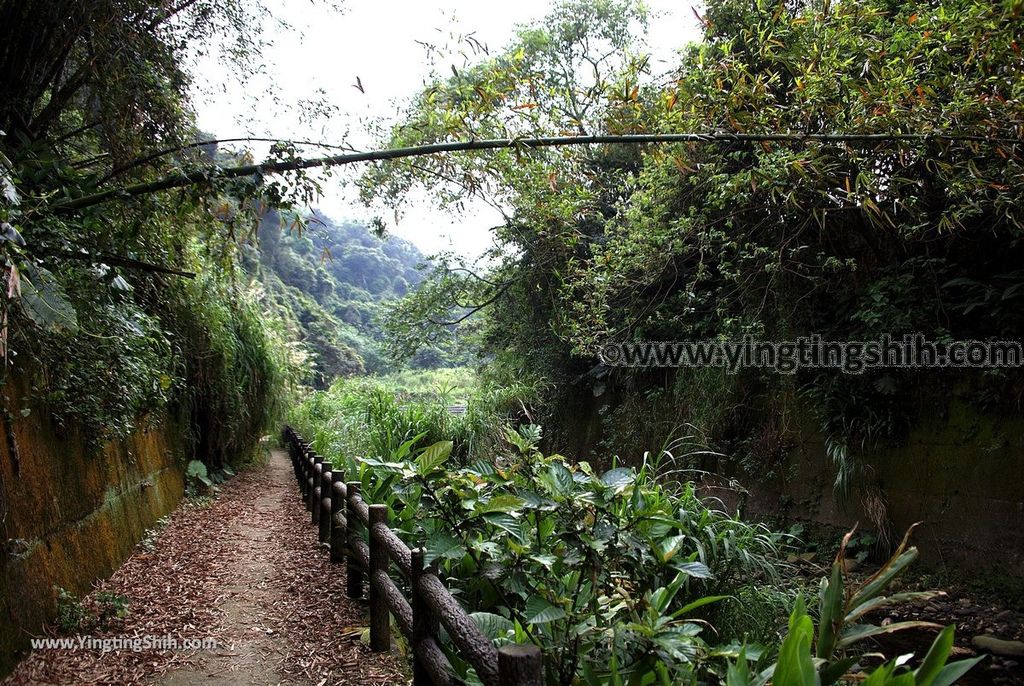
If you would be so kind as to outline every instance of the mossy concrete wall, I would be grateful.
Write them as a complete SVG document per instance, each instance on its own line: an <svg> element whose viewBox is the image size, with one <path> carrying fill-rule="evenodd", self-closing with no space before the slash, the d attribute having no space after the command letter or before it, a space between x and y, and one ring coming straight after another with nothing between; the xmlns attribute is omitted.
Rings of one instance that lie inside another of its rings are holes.
<svg viewBox="0 0 1024 686"><path fill-rule="evenodd" d="M1024 579L1024 433L1024 418L1019 413L998 415L981 411L951 394L913 408L914 428L893 447L855 456L863 468L846 495L835 491L836 471L810 408L796 397L779 397L773 410L784 415L786 430L778 435L778 457L767 458L752 465L702 454L692 466L703 473L702 492L721 501L728 510L740 510L745 517L782 523L801 521L849 530L856 523L862 531L880 529L896 541L910 525L921 522L913 537L925 566L1002 574ZM598 398L585 387L575 392L556 408L544 448L606 464L608 455L602 442L612 436L621 462L637 464L643 450L654 450L666 440L665 431L689 421L684 408L646 403L641 393L609 388Z"/></svg>
<svg viewBox="0 0 1024 686"><path fill-rule="evenodd" d="M81 594L89 591L94 580L109 576L132 551L147 530L178 504L184 492L184 459L180 453L183 440L170 422L157 422L126 440L110 443L100 450L87 448L81 438L58 431L41 413L33 412L23 417L9 385L7 391L9 403L0 446L0 490L4 539L0 559L0 675L7 673L28 648L29 639L55 616L57 586Z"/></svg>
<svg viewBox="0 0 1024 686"><path fill-rule="evenodd" d="M833 489L836 471L828 458L822 436L809 428L801 429L783 464L761 479L743 478L748 491L746 514L767 516L780 515L789 520L804 520L848 529L856 523L872 531L879 525L897 540L908 527L920 521L912 540L920 549L923 562L931 566L1002 573L1020 578L1024 555L1024 419L993 416L979 412L955 400L934 416L921 416L909 435L897 446L862 455L864 470L846 496Z"/></svg>

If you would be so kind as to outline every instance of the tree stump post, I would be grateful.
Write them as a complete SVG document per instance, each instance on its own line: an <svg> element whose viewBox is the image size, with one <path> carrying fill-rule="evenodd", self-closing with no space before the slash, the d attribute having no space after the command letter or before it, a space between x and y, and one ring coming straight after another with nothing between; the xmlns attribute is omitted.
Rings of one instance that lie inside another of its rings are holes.
<svg viewBox="0 0 1024 686"><path fill-rule="evenodd" d="M317 456L313 451L307 452L306 465L306 492L305 503L307 511L311 511L312 507L311 504L313 496L314 474L315 461Z"/></svg>
<svg viewBox="0 0 1024 686"><path fill-rule="evenodd" d="M362 597L363 578L360 563L354 554L351 542L358 537L358 518L353 503L355 499L359 494L361 485L360 481L351 481L346 484L347 490L346 516L347 530L346 562L347 572L347 594L349 598L358 598Z"/></svg>
<svg viewBox="0 0 1024 686"><path fill-rule="evenodd" d="M541 650L536 646L529 644L505 645L498 650L498 658L499 686L543 686L543 667Z"/></svg>
<svg viewBox="0 0 1024 686"><path fill-rule="evenodd" d="M370 504L369 509L369 524L368 528L369 550L369 601L370 623L370 649L375 652L385 652L391 649L390 616L386 601L375 582L375 577L382 572L387 575L389 564L389 553L386 545L381 538L374 533L375 525L388 525L388 507L383 504Z"/></svg>
<svg viewBox="0 0 1024 686"><path fill-rule="evenodd" d="M417 655L417 647L426 639L436 636L439 629L437 620L432 614L419 588L419 583L425 569L425 552L423 548L412 549L411 566L411 603L413 623L412 629L411 646L414 660L413 665L413 686L433 686L433 682L427 670Z"/></svg>
<svg viewBox="0 0 1024 686"><path fill-rule="evenodd" d="M346 534L345 528L338 520L345 516L342 511L346 504L347 499L339 496L335 487L336 483L344 486L345 470L340 468L334 468L332 472L331 506L329 542L330 546L330 561L335 564L344 561L345 538Z"/></svg>
<svg viewBox="0 0 1024 686"><path fill-rule="evenodd" d="M308 453L306 447L300 439L296 447L299 464L299 478L300 496L304 503L308 500Z"/></svg>
<svg viewBox="0 0 1024 686"><path fill-rule="evenodd" d="M308 504L308 509L311 515L310 519L312 524L316 525L319 520L320 507L319 507L321 495L320 490L324 458L315 453L314 462L311 474L310 485L310 496Z"/></svg>
<svg viewBox="0 0 1024 686"><path fill-rule="evenodd" d="M332 488L332 483L333 467L325 463L325 468L322 473L321 484L321 497L318 504L320 510L318 532L318 541L322 544L329 544L331 527L331 515L333 495Z"/></svg>

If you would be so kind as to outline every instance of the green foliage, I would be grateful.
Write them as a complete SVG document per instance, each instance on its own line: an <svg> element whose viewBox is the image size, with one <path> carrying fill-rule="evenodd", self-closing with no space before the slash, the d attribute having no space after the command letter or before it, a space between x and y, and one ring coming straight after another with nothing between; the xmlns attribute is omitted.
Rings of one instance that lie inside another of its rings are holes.
<svg viewBox="0 0 1024 686"><path fill-rule="evenodd" d="M912 628L937 626L926 622L908 621L879 626L862 623L874 611L895 604L930 598L940 594L932 592L904 592L882 595L894 580L917 556L917 548L907 547L910 530L892 557L873 575L852 588L846 588L844 566L845 548L853 534L852 530L844 539L829 577L822 579L820 591L820 616L816 640L814 622L808 614L802 598L796 602L790 616L788 632L779 649L777 662L757 674L750 672L746 651L741 650L736 663L729 663L726 682L727 686L762 686L768 683L778 686L830 686L855 676L863 684L902 686L948 686L955 683L985 656L948 663L953 647L954 624L943 628L915 670L907 666L907 656L887 662L866 674L855 655L849 656L849 649L859 642L879 635Z"/></svg>
<svg viewBox="0 0 1024 686"><path fill-rule="evenodd" d="M73 593L63 588L57 588L57 607L56 622L59 629L64 633L68 634L77 631L86 624L90 616L88 611L79 598Z"/></svg>
<svg viewBox="0 0 1024 686"><path fill-rule="evenodd" d="M487 424L491 437L483 441L478 430L467 434L466 418L439 415L443 404L397 406L383 388L365 389L345 381L307 400L295 420L305 434L313 437L317 450L361 477L365 498L390 505L393 525L411 546L424 546L427 560L440 568L484 632L498 641L534 641L544 646L550 683L605 683L613 672L642 684L650 673L681 680L702 672L714 651L704 627L711 607L739 588L777 576L780 539L761 526L745 524L702 503L691 484L668 488L659 483L656 459L636 469L616 466L601 474L586 463L573 464L560 455L543 455L538 448L542 435L538 426L501 427L501 416L492 413ZM459 671L469 669L453 656ZM504 441L493 440L499 428Z"/></svg>
<svg viewBox="0 0 1024 686"><path fill-rule="evenodd" d="M453 367L433 369L407 369L376 377L380 383L391 389L401 398L414 401L429 401L435 398L450 405L465 405L476 393L482 382L478 379L475 371L467 367Z"/></svg>
<svg viewBox="0 0 1024 686"><path fill-rule="evenodd" d="M502 441L504 422L518 416L536 395L536 389L523 383L500 387L487 383L477 387L463 377L462 388L470 392L460 397L449 370L435 370L428 372L407 372L394 375L337 380L328 391L311 393L291 415L293 425L303 428L321 454L341 456L344 460L370 455L393 455L414 438L420 445L452 439L454 454L462 460L474 451ZM465 403L465 413L453 414L448 408L460 402ZM416 380L416 386L406 386L411 377Z"/></svg>
<svg viewBox="0 0 1024 686"><path fill-rule="evenodd" d="M475 289L474 303L493 301L480 328L485 351L550 378L635 397L665 384L664 375L641 371L601 377L593 358L594 347L610 340L718 340L752 336L778 341L815 333L828 340L863 340L918 331L933 340L1011 338L1021 329L1022 169L1019 143L1024 66L1014 30L1022 11L1019 3L948 0L930 4L877 1L803 4L716 0L706 7L704 41L686 48L669 79L648 72L617 3L560 3L548 20L524 30L507 50L430 84L390 139L401 145L444 138L549 134L578 129L573 103L587 103L586 132L645 132L944 133L995 138L989 142L885 139L870 143L707 143L644 147L597 146L584 150L454 156L428 164L441 178L474 181L450 184L452 196L496 194L509 209L505 225L494 230L501 249ZM710 433L718 448L763 469L786 443L782 393L805 398L825 435L844 491L861 474L859 455L899 440L913 421L914 399L947 396L954 382L1006 409L1019 392L1019 374L921 373L917 370L873 370L857 376L807 370L785 379L749 371L724 380L726 402L719 403L723 380L707 370L684 369L669 384L683 390L665 404L685 409L693 398L714 398L719 405L705 425L697 407L670 423L689 422ZM466 282L440 274L406 310L424 319L455 311ZM426 177L395 164L367 174L366 191L392 201ZM596 81L574 68L599 38L614 41L616 58ZM404 341L416 341L406 319L398 329ZM578 19L567 33L566 16Z"/></svg>
<svg viewBox="0 0 1024 686"><path fill-rule="evenodd" d="M925 601L939 593L887 590L918 556L906 535L891 558L872 575L851 583L844 568L847 555L872 542L851 532L843 540L829 575L821 580L812 615L783 573L784 536L718 511L698 497L693 483L676 481L675 443L636 467L613 466L604 472L540 451L541 428L529 423L512 424L492 403L482 430L447 412L444 395L395 402L396 392L376 380L337 382L329 391L310 395L292 419L321 453L359 479L365 499L390 506L390 523L410 547L423 547L428 564L438 568L483 633L497 643L534 642L543 647L548 684L609 684L726 683L738 686L833 684L852 676L883 684L952 684L978 660L947 663L952 645L952 627L942 631L923 660L912 669L906 656L871 670L871 656L862 656L861 642L899 630L938 626L920 621L872 624L874 613L896 604ZM459 676L475 684L474 672L446 646ZM776 634L783 608L792 605L787 630ZM469 398L470 409L488 395L479 390Z"/></svg>
<svg viewBox="0 0 1024 686"><path fill-rule="evenodd" d="M107 628L111 623L124 618L128 615L129 600L126 596L109 591L101 591L96 593L93 599L97 614L96 619L98 626L102 629Z"/></svg>
<svg viewBox="0 0 1024 686"><path fill-rule="evenodd" d="M204 492L213 486L213 481L209 478L209 474L206 465L198 460L193 460L189 462L186 471L186 491L194 493Z"/></svg>
<svg viewBox="0 0 1024 686"><path fill-rule="evenodd" d="M478 339L478 334L470 319L472 315L489 305L495 298L494 289L501 293L502 286L476 275L451 256L441 255L434 258L435 264L424 280L412 292L386 309L381 320L386 337L385 348L391 357L398 360L421 360L435 351L449 351L450 356Z"/></svg>
<svg viewBox="0 0 1024 686"><path fill-rule="evenodd" d="M191 119L186 68L188 46L216 44L243 77L256 69L264 9L259 2L190 2L174 8L145 1L84 3L61 1L46 3L5 3L0 40L11 49L0 76L0 257L4 286L0 304L0 351L4 360L3 382L14 379L65 433L77 433L95 449L150 422L176 417L193 440L190 453L214 466L246 456L276 410L275 398L290 375L291 360L273 349L276 332L267 325L251 291L239 282L235 215L211 211L211 203L250 207L249 198L263 194L288 202L279 189L250 180L198 187L176 196L154 194L110 207L74 212L53 211L52 200L83 196L112 180L143 182L180 165L208 163L214 153L209 147L191 145L200 136Z"/></svg>
<svg viewBox="0 0 1024 686"><path fill-rule="evenodd" d="M176 340L179 359L188 360L186 383L179 397L193 433L197 456L216 469L251 457L257 441L281 411L280 400L288 390L287 385L290 363L284 343L269 327L254 293L231 283L212 278L201 278L183 284L183 291L174 311L174 324L180 328Z"/></svg>
<svg viewBox="0 0 1024 686"><path fill-rule="evenodd" d="M308 384L323 390L336 378L367 372L380 373L388 369L394 352L380 326L380 315L385 304L405 295L420 282L424 257L411 243L395 237L379 238L364 226L348 222L335 222L315 210L309 217L301 218L271 210L261 217L258 233L259 243L247 250L246 267L263 286L266 304L286 322L290 337L308 349L312 366ZM409 362L412 366L428 368L450 366L461 358L435 345L421 345Z"/></svg>
<svg viewBox="0 0 1024 686"><path fill-rule="evenodd" d="M126 596L110 591L99 591L87 603L78 598L75 594L63 588L57 587L57 604L56 625L62 633L67 634L94 629L104 630L128 615L129 600Z"/></svg>

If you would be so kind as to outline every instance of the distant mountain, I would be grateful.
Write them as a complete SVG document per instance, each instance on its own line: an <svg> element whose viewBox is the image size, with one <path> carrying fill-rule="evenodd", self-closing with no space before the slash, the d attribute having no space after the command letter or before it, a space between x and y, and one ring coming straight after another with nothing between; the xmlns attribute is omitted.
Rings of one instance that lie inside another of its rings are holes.
<svg viewBox="0 0 1024 686"><path fill-rule="evenodd" d="M306 217L302 229L293 217L271 210L263 216L258 231L258 244L247 249L246 268L264 286L269 306L273 307L312 357L313 373L310 383L316 387L326 387L336 377L384 370L385 365L377 316L384 303L401 297L421 282L420 267L426 259L412 243L397 237L379 238L363 225L348 221L337 222L317 211Z"/></svg>

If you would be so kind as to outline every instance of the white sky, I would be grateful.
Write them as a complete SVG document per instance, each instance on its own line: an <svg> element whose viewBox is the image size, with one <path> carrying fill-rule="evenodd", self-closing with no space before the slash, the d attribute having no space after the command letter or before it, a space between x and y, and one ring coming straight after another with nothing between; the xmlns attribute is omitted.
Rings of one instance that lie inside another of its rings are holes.
<svg viewBox="0 0 1024 686"><path fill-rule="evenodd" d="M515 0L511 2L472 0L343 0L341 12L310 0L266 0L272 15L290 25L290 30L268 22L265 37L273 43L263 52L267 70L243 89L232 74L213 59L203 60L197 69L194 101L201 129L223 139L248 135L347 143L364 149L378 145L365 131L365 120L381 118L392 122L399 107L421 88L429 74L425 50L417 41L440 45L453 44L451 36L470 33L494 52L507 45L516 26L544 17L551 5L550 0ZM481 203L456 216L431 206L427 192L411 198L397 226L392 216L385 216L390 232L410 240L428 254L450 249L473 259L491 245L488 228L501 222L497 211ZM676 50L701 36L691 0L646 0L647 8L655 13L646 39L654 57L654 73L669 70ZM324 197L316 204L333 219L369 220L374 214L359 202L353 189L341 181L359 171L355 168L348 174L337 174L324 184ZM300 115L302 101L322 98L340 109L336 115L308 124ZM272 83L278 100L262 95ZM259 159L267 148L253 145ZM365 92L353 87L359 77Z"/></svg>

